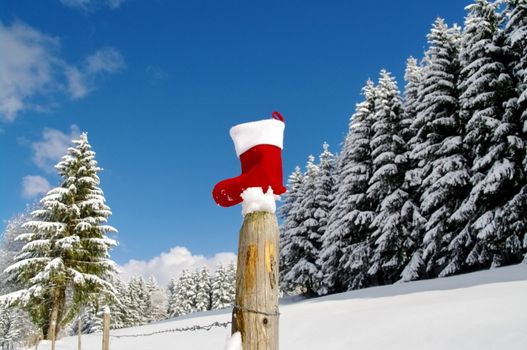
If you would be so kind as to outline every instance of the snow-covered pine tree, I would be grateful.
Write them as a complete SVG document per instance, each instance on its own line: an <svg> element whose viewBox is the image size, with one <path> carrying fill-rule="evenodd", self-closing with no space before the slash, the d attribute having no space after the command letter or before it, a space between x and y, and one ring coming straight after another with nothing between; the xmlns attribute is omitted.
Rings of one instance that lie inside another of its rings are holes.
<svg viewBox="0 0 527 350"><path fill-rule="evenodd" d="M196 287L195 302L194 311L206 311L211 309L211 299L212 295L211 286L210 275L208 270L206 266L203 266L200 270L196 270L193 275L195 282Z"/></svg>
<svg viewBox="0 0 527 350"><path fill-rule="evenodd" d="M527 136L527 0L505 0L507 6L506 11L506 21L504 31L506 42L513 56L511 66L518 96L518 108L520 112L520 118L522 125L522 133Z"/></svg>
<svg viewBox="0 0 527 350"><path fill-rule="evenodd" d="M329 152L329 145L324 141L323 150L319 157L319 165L318 163L319 170L318 175L315 180L314 196L316 205L316 209L313 215L318 222L318 233L321 238L326 232L330 213L334 202L334 195L336 179L335 173L336 165L336 159L333 153Z"/></svg>
<svg viewBox="0 0 527 350"><path fill-rule="evenodd" d="M229 277L228 272L224 265L219 265L215 272L211 282L212 294L212 302L211 309L222 309L233 305L234 300L234 296L231 292L232 279Z"/></svg>
<svg viewBox="0 0 527 350"><path fill-rule="evenodd" d="M519 137L520 131L517 109L516 110L517 96L510 68L511 57L505 43L505 37L501 27L503 16L498 11L499 3L485 0L477 0L474 4L467 6L468 13L462 38L462 48L460 56L462 66L460 87L461 115L467 122L464 142L472 157L471 191L459 209L452 217L453 221L464 223L464 227L451 244L453 256L450 264L441 273L441 277L461 271L464 267L460 262L459 252L469 251L463 263L470 269L492 266L500 266L504 264L518 261L521 255L521 238L524 234L523 228L518 229L518 222L525 226L525 213L515 213L516 204L514 198L525 182L525 176L521 164L525 148L524 140Z"/></svg>
<svg viewBox="0 0 527 350"><path fill-rule="evenodd" d="M356 111L352 116L349 123L349 129L341 152L337 160L337 167L335 171L336 182L333 205L330 213L326 231L321 239L322 245L317 264L321 266L319 294L326 294L364 287L367 285L367 277L369 249L366 241L371 232L370 227L373 217L372 199L366 193L372 172L372 164L370 142L373 134L371 129L375 104L376 87L369 79L362 91L364 100L356 105Z"/></svg>
<svg viewBox="0 0 527 350"><path fill-rule="evenodd" d="M373 175L369 181L368 195L378 203L375 213L375 217L371 225L372 233L369 239L369 244L372 251L368 273L378 284L392 283L397 280L408 259L408 254L405 243L410 233L401 211L410 197L402 188L407 162L405 154L407 147L401 134L401 121L403 116L402 103L395 80L387 71L382 70L376 91L374 121L372 125L373 135L370 144L371 150Z"/></svg>
<svg viewBox="0 0 527 350"><path fill-rule="evenodd" d="M196 287L195 281L191 272L187 270L183 270L182 275L178 278L176 283L173 289L174 291L171 297L169 302L171 306L171 311L170 317L175 317L187 314L195 311Z"/></svg>
<svg viewBox="0 0 527 350"><path fill-rule="evenodd" d="M414 137L417 130L411 127L417 115L417 109L419 97L419 92L422 82L422 68L414 57L409 57L406 62L406 66L404 78L406 83L404 91L403 110L403 117L401 121L401 132L405 141L406 142L410 142L411 138Z"/></svg>
<svg viewBox="0 0 527 350"><path fill-rule="evenodd" d="M236 266L234 262L233 262L228 265L226 270L227 274L227 278L228 280L227 284L229 287L227 294L230 298L231 299L233 304L234 304L236 292L236 272L237 274Z"/></svg>
<svg viewBox="0 0 527 350"><path fill-rule="evenodd" d="M111 313L111 329L117 329L124 328L129 326L129 315L128 308L130 304L130 300L128 298L127 287L125 283L117 276L115 276L112 281L112 285L113 285L117 293L117 301L110 303Z"/></svg>
<svg viewBox="0 0 527 350"><path fill-rule="evenodd" d="M82 133L79 140L74 140L75 147L70 147L67 153L55 167L62 178L61 185L49 191L41 201L41 208L32 212L33 219L22 225L27 231L16 238L26 243L16 258L16 262L6 269L11 278L23 284L25 288L8 296L10 303L21 306L29 312L33 320L42 330L46 338L50 338L51 321L54 316L57 320L57 333L62 324L73 318L85 301L88 295L99 294L110 298L114 297L115 290L107 280L109 275L116 272L115 263L109 259L108 249L116 245L116 241L107 237L105 233L117 231L106 223L111 213L110 208L106 205L103 192L99 187L100 180L97 175L101 170L97 164L86 133ZM69 306L65 303L67 290L71 290L73 303Z"/></svg>
<svg viewBox="0 0 527 350"><path fill-rule="evenodd" d="M176 278L171 278L168 285L167 290L167 315L169 318L176 317L176 312L178 301L177 297L178 279Z"/></svg>
<svg viewBox="0 0 527 350"><path fill-rule="evenodd" d="M6 307L0 304L0 349L5 349L14 348L15 343L20 339L20 334L17 325L17 321L14 314L13 310Z"/></svg>
<svg viewBox="0 0 527 350"><path fill-rule="evenodd" d="M459 207L468 190L470 175L463 145L463 124L459 116L459 100L457 86L460 67L458 58L460 29L456 26L449 28L442 18L437 18L428 36L429 47L425 55L426 59L422 72L422 81L416 108L417 112L412 128L416 129L416 134L410 142L411 148L410 157L414 168L408 172L406 178L410 189L415 188L414 195L419 206L420 212L426 219L422 232L417 228L412 228L412 237L416 245L411 259L403 271L402 280L409 280L421 277L436 277L448 263L447 259L449 243L452 239L452 232L456 231L455 226L449 222L451 216Z"/></svg>
<svg viewBox="0 0 527 350"><path fill-rule="evenodd" d="M288 182L287 184L288 190L283 196L283 203L279 210L279 214L283 220L280 230L280 282L282 290L289 292L292 290L292 286L288 285L284 279L284 277L291 269L295 263L292 259L291 249L293 248L292 238L300 225L300 217L298 216L298 212L302 198L302 187L304 176L298 165L288 178Z"/></svg>
<svg viewBox="0 0 527 350"><path fill-rule="evenodd" d="M411 154L412 148L409 146L406 153L407 162L407 169L403 185L403 189L408 193L410 199L407 204L403 209L402 214L409 226L410 234L410 238L407 242L409 250L413 251L413 257L404 268L401 277L403 281L417 279L421 274L423 264L422 263L421 254L417 253L418 249L417 245L421 243L421 231L425 221L421 214L418 204L419 202L418 198L420 182L416 182L412 177L420 174L416 160L412 159ZM419 99L419 93L422 86L422 82L423 76L422 72L423 68L415 58L411 57L407 59L404 78L406 82L404 93L403 108L403 117L401 121L401 134L405 142L410 143L416 136L418 130L412 126L417 116L417 111Z"/></svg>
<svg viewBox="0 0 527 350"><path fill-rule="evenodd" d="M89 334L99 332L101 332L103 328L103 308L98 301L93 301L88 304L82 309L81 318L81 334ZM75 334L77 330L73 327Z"/></svg>
<svg viewBox="0 0 527 350"><path fill-rule="evenodd" d="M12 217L7 221L5 229L0 239L0 295L8 293L20 288L22 287L9 281L8 277L3 271L14 262L16 256L21 250L24 244L16 239L18 236L27 231L21 226L31 218L30 210L26 210L25 212L17 214Z"/></svg>
<svg viewBox="0 0 527 350"><path fill-rule="evenodd" d="M22 345L22 344L35 338L37 331L34 326L29 320L27 313L22 310L13 308L9 308L4 305L0 304L0 349L15 349Z"/></svg>
<svg viewBox="0 0 527 350"><path fill-rule="evenodd" d="M128 309L129 313L130 323L133 325L141 325L147 323L149 320L148 309L149 299L149 295L146 283L142 276L133 276L130 280L128 284L128 296L130 304Z"/></svg>
<svg viewBox="0 0 527 350"><path fill-rule="evenodd" d="M153 322L165 319L166 318L167 300L164 290L160 288L155 278L151 275L146 282L146 289L148 294L148 298L146 311L148 322Z"/></svg>
<svg viewBox="0 0 527 350"><path fill-rule="evenodd" d="M506 17L506 22L504 32L507 45L513 58L511 64L511 70L518 98L517 103L517 111L520 124L522 139L527 141L527 0L507 0ZM514 227L514 231L523 231L523 238L522 242L525 262L527 262L527 240L525 216L520 214L527 212L527 186L525 183L510 203L516 215ZM523 165L524 174L527 174L527 153L524 154Z"/></svg>
<svg viewBox="0 0 527 350"><path fill-rule="evenodd" d="M306 171L301 188L302 195L296 214L299 222L299 226L294 231L290 237L291 242L289 250L288 260L291 264L291 268L284 277L285 284L297 289L297 287L302 294L311 295L315 294L318 287L318 276L319 268L316 262L320 247L319 221L315 218L315 213L318 209L318 205L315 199L316 182L320 172L319 167L314 163L315 159L311 154L307 160Z"/></svg>

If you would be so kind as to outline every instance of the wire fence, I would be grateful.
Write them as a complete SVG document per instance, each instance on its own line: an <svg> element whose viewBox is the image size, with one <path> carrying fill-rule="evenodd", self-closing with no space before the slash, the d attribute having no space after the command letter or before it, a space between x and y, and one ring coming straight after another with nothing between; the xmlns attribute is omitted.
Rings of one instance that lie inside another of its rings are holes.
<svg viewBox="0 0 527 350"><path fill-rule="evenodd" d="M173 333L192 331L201 331L199 330L209 331L214 328L226 328L233 323L231 321L221 322L217 321L207 325L195 325L176 328L156 331L148 333L129 334L119 335L110 334L110 337L115 338L123 338L144 337L151 336L160 334Z"/></svg>

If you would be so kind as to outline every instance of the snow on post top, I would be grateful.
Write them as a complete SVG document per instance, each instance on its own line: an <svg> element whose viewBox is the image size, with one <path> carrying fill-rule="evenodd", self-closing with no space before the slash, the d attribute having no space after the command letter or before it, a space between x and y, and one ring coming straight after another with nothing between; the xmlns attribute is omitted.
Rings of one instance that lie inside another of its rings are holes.
<svg viewBox="0 0 527 350"><path fill-rule="evenodd" d="M270 186L265 194L261 187L250 187L243 191L241 195L243 200L242 205L242 215L244 216L247 214L260 211L263 212L275 213L276 209L276 205L275 200L280 198L279 196L275 196L271 187Z"/></svg>
<svg viewBox="0 0 527 350"><path fill-rule="evenodd" d="M103 313L106 314L110 314L110 307L107 305L105 305L104 308Z"/></svg>

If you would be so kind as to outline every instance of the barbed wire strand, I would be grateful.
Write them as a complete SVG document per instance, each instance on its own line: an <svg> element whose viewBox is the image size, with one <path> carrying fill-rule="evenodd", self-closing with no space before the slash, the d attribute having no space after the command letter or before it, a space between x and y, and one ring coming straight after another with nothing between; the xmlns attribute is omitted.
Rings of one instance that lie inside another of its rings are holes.
<svg viewBox="0 0 527 350"><path fill-rule="evenodd" d="M111 337L117 338L138 337L142 337L155 335L159 334L170 333L181 332L202 330L209 331L214 328L219 327L225 328L232 323L228 321L226 322L215 322L211 324L202 326L200 325L196 325L178 328L163 330L153 332L149 333L136 334L116 335L110 334Z"/></svg>
<svg viewBox="0 0 527 350"><path fill-rule="evenodd" d="M181 332L194 331L202 330L209 331L214 328L218 328L222 327L225 328L232 324L232 321L220 322L216 322L206 325L195 325L177 328L170 329L151 332L150 333L130 334L118 335L110 334L110 337L119 338L142 337L151 336L161 334ZM280 314L277 310L271 313L248 308L238 305L234 305L233 308L235 310L239 310L243 312L247 312L264 315L265 316L279 316Z"/></svg>
<svg viewBox="0 0 527 350"><path fill-rule="evenodd" d="M246 312L258 314L266 316L279 316L280 314L277 308L276 311L272 312L266 312L248 308L243 306L238 305L234 305L233 308L235 310L237 309L243 312Z"/></svg>

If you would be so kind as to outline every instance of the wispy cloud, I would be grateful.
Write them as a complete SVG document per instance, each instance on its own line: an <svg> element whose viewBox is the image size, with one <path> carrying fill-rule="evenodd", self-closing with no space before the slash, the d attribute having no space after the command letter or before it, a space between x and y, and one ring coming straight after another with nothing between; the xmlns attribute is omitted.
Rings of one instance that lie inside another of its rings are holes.
<svg viewBox="0 0 527 350"><path fill-rule="evenodd" d="M155 85L155 84L168 78L168 73L161 68L157 66L148 65L145 70L149 80L150 84Z"/></svg>
<svg viewBox="0 0 527 350"><path fill-rule="evenodd" d="M102 48L88 55L78 64L71 64L61 57L59 38L48 35L37 30L22 22L16 21L10 25L4 25L0 20L0 41L2 45L0 52L0 120L9 122L14 121L20 113L28 110L38 112L47 111L56 104L55 100L65 94L72 99L78 99L84 97L96 87L97 79L104 74L113 74L122 70L125 66L123 55L116 49L111 47Z"/></svg>
<svg viewBox="0 0 527 350"><path fill-rule="evenodd" d="M124 59L120 52L114 48L108 47L97 50L86 58L80 68L71 66L66 68L65 72L68 84L67 85L69 94L71 99L79 99L85 97L87 94L95 89L96 81L98 77L104 74L114 74L124 69L125 65Z"/></svg>
<svg viewBox="0 0 527 350"><path fill-rule="evenodd" d="M78 126L72 125L68 134L59 130L50 128L45 128L42 133L42 140L33 142L32 141L31 146L33 153L32 159L35 165L36 165L43 170L50 173L54 172L54 165L66 154L67 148L71 146L71 141L74 139L79 137L80 133Z"/></svg>
<svg viewBox="0 0 527 350"><path fill-rule="evenodd" d="M110 73L116 73L123 69L125 65L124 60L120 52L115 49L111 47L107 47L100 49L86 58L86 68L85 70L87 74Z"/></svg>
<svg viewBox="0 0 527 350"><path fill-rule="evenodd" d="M59 0L63 5L70 8L80 10L87 12L93 11L101 7L107 7L111 9L117 9L121 7L125 0Z"/></svg>
<svg viewBox="0 0 527 350"><path fill-rule="evenodd" d="M126 1L124 0L107 0L106 2L109 7L113 9L117 9L121 7L121 5Z"/></svg>
<svg viewBox="0 0 527 350"><path fill-rule="evenodd" d="M210 270L214 270L217 266L221 264L225 265L234 262L236 258L235 254L228 252L224 252L218 253L213 256L208 258L202 255L195 255L186 247L177 246L147 261L143 260L131 260L123 266L120 267L122 277L126 280L135 275L140 275L146 277L154 276L161 285L167 285L171 278L179 276L184 269L188 269L192 270L207 266Z"/></svg>
<svg viewBox="0 0 527 350"><path fill-rule="evenodd" d="M44 177L36 175L27 175L22 180L22 196L25 198L32 198L38 195L47 193L51 187L48 181Z"/></svg>

